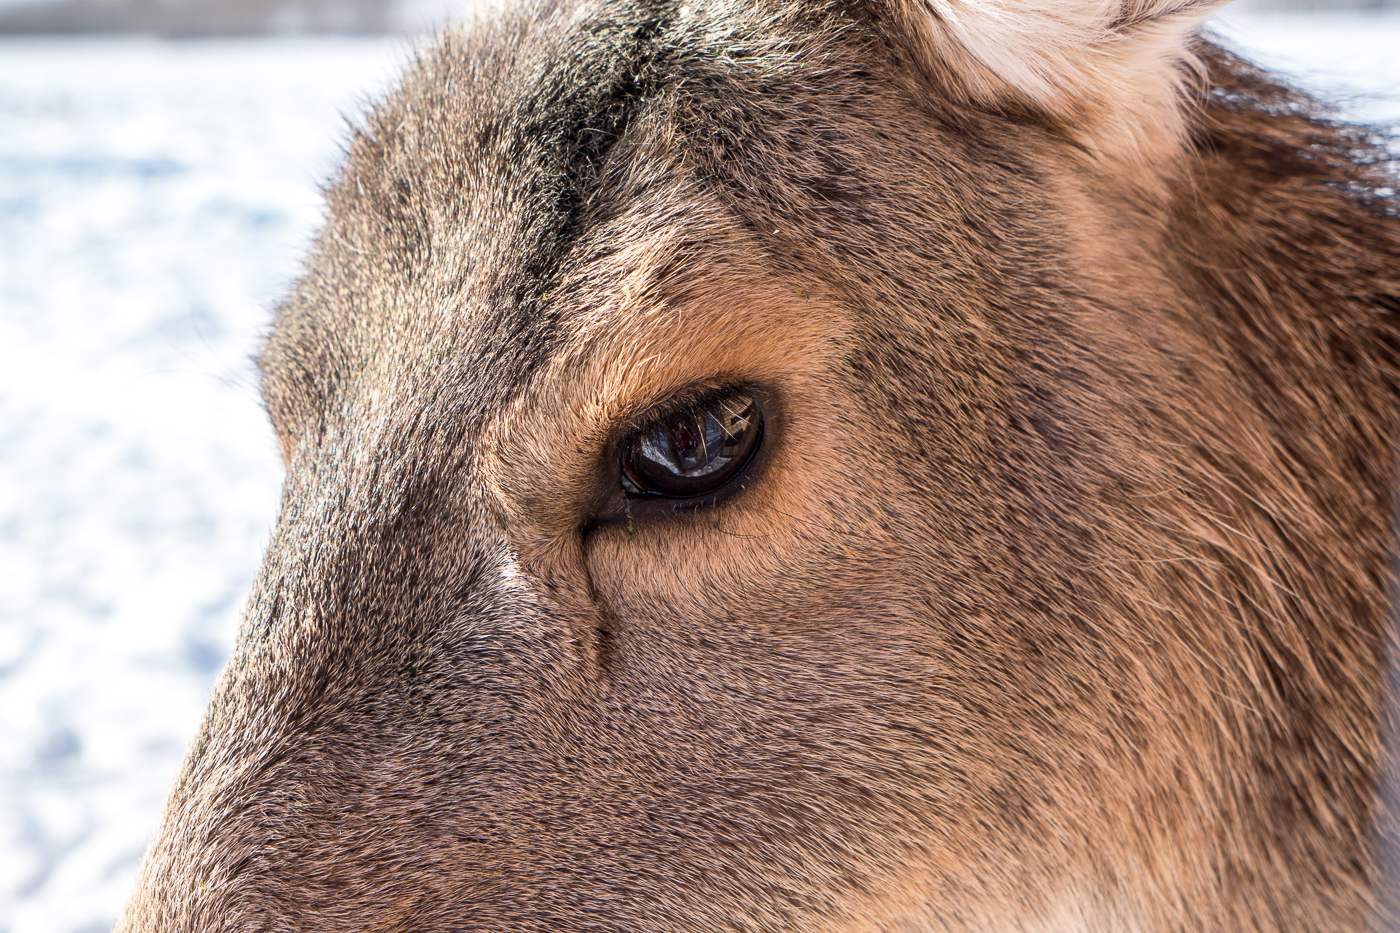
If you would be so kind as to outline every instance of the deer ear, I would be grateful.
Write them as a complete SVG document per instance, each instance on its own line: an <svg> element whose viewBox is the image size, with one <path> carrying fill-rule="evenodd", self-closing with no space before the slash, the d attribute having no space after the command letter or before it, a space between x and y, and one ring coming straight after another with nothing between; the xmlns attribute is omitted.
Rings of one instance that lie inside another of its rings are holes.
<svg viewBox="0 0 1400 933"><path fill-rule="evenodd" d="M1048 117L1094 151L1134 153L1181 134L1181 88L1196 66L1190 54L1190 41L1199 24L1227 0L891 0L897 22L943 92L973 105L1030 110Z"/></svg>

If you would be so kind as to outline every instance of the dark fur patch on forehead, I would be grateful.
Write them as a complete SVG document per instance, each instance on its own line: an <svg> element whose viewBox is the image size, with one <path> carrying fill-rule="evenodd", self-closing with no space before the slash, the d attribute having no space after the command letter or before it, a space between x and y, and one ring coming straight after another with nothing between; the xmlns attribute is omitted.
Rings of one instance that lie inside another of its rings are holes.
<svg viewBox="0 0 1400 933"><path fill-rule="evenodd" d="M509 150L533 168L528 209L539 225L541 235L534 248L522 251L532 258L524 264L527 271L546 277L579 234L586 207L595 202L603 164L647 98L657 94L664 79L662 33L676 16L675 2L638 4L624 19L604 19L572 36L548 70L521 96L519 110L496 118L513 140Z"/></svg>

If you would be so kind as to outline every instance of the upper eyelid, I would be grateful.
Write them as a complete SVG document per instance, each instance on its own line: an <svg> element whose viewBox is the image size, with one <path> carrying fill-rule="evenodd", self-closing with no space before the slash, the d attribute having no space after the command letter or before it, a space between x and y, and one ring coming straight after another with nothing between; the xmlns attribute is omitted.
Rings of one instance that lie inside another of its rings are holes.
<svg viewBox="0 0 1400 933"><path fill-rule="evenodd" d="M731 395L752 391L741 384L722 384L690 385L661 398L620 423L615 435L620 440L625 439L654 423L688 411L692 411L709 402L718 402Z"/></svg>

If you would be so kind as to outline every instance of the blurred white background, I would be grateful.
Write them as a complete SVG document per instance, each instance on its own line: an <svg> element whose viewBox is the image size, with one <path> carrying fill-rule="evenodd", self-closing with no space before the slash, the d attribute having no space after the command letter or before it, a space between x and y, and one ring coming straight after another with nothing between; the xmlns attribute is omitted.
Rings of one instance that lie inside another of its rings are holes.
<svg viewBox="0 0 1400 933"><path fill-rule="evenodd" d="M231 647L243 601L274 517L281 471L249 361L272 307L297 271L299 251L320 218L318 187L335 166L344 121L390 81L410 45L404 38L186 40L96 39L0 39L0 932L33 933L107 930L114 919L213 681Z"/></svg>
<svg viewBox="0 0 1400 933"><path fill-rule="evenodd" d="M345 121L386 88L413 43L408 37L340 37L162 40L146 38L0 38L0 933L94 933L110 928L212 684L232 643L242 605L274 517L281 474L249 361L273 306L298 270L298 255L321 217L318 189L336 164ZM1346 96L1349 114L1400 121L1400 9L1271 14L1257 9L1229 13L1215 25L1232 43L1333 97ZM421 0L406 32L440 16L443 7ZM311 18L284 31L322 28Z"/></svg>

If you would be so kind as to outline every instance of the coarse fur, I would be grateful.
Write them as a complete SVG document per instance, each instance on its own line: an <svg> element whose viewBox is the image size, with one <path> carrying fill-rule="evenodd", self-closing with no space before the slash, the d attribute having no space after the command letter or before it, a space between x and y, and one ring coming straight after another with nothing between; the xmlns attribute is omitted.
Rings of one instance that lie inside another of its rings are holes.
<svg viewBox="0 0 1400 933"><path fill-rule="evenodd" d="M1363 931L1395 920L1374 854L1396 829L1379 799L1400 354L1400 228L1390 168L1372 139L1193 31L1208 4L925 0L546 0L446 33L359 129L329 197L330 217L261 354L265 397L288 468L281 516L243 626L119 930L134 931ZM731 386L763 405L766 430L757 458L729 488L688 508L622 493L618 462L625 439L662 409Z"/></svg>

